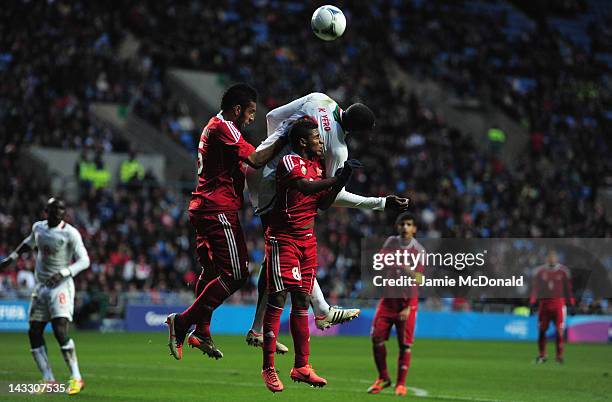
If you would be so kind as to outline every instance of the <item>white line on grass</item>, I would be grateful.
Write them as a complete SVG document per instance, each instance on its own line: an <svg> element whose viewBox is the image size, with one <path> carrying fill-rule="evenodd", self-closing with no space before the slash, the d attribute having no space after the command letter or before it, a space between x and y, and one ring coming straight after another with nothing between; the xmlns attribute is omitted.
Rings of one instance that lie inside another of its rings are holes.
<svg viewBox="0 0 612 402"><path fill-rule="evenodd" d="M133 380L157 382L163 381L170 382L176 382L200 384L204 383L229 386L234 386L252 388L261 388L265 386L262 383L236 382L206 379L208 380L178 378L148 377L142 377L111 375L90 374L87 376L115 380ZM427 399L440 399L454 401L477 402L504 402L503 400L495 399L464 397L444 395L430 395L426 390L413 387L406 387L413 392L413 396L421 397ZM332 388L326 388L326 392L343 393L349 392L353 393L364 394L365 390L358 390L354 388L342 388L334 387ZM303 389L304 385L288 384L285 388L298 389ZM344 379L339 381L346 382L370 382L365 380L348 380ZM230 370L215 370L218 372L223 371L230 372ZM138 365L129 365L132 366L140 366Z"/></svg>

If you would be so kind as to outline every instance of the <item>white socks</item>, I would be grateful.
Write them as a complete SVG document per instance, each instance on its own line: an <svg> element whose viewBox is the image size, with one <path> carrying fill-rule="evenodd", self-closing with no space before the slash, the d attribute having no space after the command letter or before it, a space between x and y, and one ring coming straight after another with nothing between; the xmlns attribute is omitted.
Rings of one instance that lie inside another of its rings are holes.
<svg viewBox="0 0 612 402"><path fill-rule="evenodd" d="M260 304L257 306L254 318L251 329L255 332L261 334L263 331L263 323L268 297L267 291L262 299Z"/></svg>
<svg viewBox="0 0 612 402"><path fill-rule="evenodd" d="M325 316L329 313L330 305L326 302L325 298L316 278L315 278L311 296L311 302L315 317L321 317Z"/></svg>
<svg viewBox="0 0 612 402"><path fill-rule="evenodd" d="M46 347L43 345L39 347L31 350L33 357L39 369L43 375L43 381L55 381L48 358L46 351Z"/></svg>
<svg viewBox="0 0 612 402"><path fill-rule="evenodd" d="M61 350L65 361L69 368L71 372L71 376L73 379L82 380L79 368L75 348L75 343L71 338L65 345L61 346Z"/></svg>

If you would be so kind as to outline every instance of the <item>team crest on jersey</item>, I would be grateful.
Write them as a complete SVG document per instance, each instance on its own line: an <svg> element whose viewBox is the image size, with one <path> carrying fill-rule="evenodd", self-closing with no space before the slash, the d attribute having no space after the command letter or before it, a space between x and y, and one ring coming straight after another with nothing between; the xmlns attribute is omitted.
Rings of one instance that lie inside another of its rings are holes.
<svg viewBox="0 0 612 402"><path fill-rule="evenodd" d="M301 166L301 170L302 174L306 175L307 171L306 167L305 166Z"/></svg>
<svg viewBox="0 0 612 402"><path fill-rule="evenodd" d="M315 170L317 177L322 177L323 172L321 168L317 167L315 167Z"/></svg>

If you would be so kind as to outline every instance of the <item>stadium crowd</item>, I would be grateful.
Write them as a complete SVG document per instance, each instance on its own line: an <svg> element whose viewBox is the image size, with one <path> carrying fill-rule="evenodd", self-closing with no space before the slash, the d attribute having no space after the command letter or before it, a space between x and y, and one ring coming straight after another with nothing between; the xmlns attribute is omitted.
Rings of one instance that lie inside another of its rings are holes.
<svg viewBox="0 0 612 402"><path fill-rule="evenodd" d="M168 0L153 2L10 2L0 13L27 21L25 25L2 29L0 63L0 140L3 167L0 177L0 255L5 255L27 235L33 222L41 218L42 202L51 190L43 175L21 175L16 158L23 146L36 145L125 152L130 145L91 119L88 106L95 101L119 101L193 151L202 122L194 122L186 105L172 94L165 77L169 66L227 72L232 79L248 81L259 89L263 103L270 109L314 90L325 92L344 105L360 100L377 112L377 129L367 138L349 138L350 153L366 165L349 186L351 191L371 195L401 194L411 198L421 237L612 237L612 226L596 196L599 187L611 184L610 139L604 136L610 122L609 68L603 63L590 63L597 55L611 50L606 25L593 23L586 34L593 40L588 50L562 39L561 35L541 23L516 35L507 12L495 13L472 5L480 2L371 1L345 7L350 25L341 42L327 44L313 39L307 22L314 3L262 1L240 2L228 0L205 5L201 0L182 5ZM76 279L82 318L120 316L128 300L187 302L192 296L188 286L198 274L191 230L185 212L187 194L147 178L134 188L83 192L67 218L81 229L92 260L92 268ZM392 88L383 68L385 60L393 60L417 76L429 77L448 85L460 96L487 97L529 128L532 140L513 168L507 166L493 154L480 150L470 137L451 127L412 93ZM325 214L318 225L320 283L332 303L359 295L361 239L374 234L389 234L393 215L341 209ZM34 264L31 256L0 276L0 295L26 295ZM242 216L254 272L264 254L258 221L247 207ZM122 43L131 34L141 42L136 58L123 58ZM232 301L253 302L257 275ZM223 31L223 40L203 40L216 37Z"/></svg>

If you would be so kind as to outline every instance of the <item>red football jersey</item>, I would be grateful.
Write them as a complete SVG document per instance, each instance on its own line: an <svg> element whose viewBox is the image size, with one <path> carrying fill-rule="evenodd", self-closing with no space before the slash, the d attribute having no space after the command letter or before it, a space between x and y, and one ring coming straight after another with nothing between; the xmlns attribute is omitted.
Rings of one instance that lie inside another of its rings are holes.
<svg viewBox="0 0 612 402"><path fill-rule="evenodd" d="M270 214L270 221L269 234L287 234L292 236L301 236L314 233L314 227L303 229L312 224L317 214L319 200L325 195L327 191L306 195L295 189L288 186L291 181L299 179L306 179L310 181L321 180L325 175L320 161L304 159L294 153L283 156L277 167L276 174L276 203Z"/></svg>
<svg viewBox="0 0 612 402"><path fill-rule="evenodd" d="M572 288L570 270L561 264L557 264L553 267L543 265L536 268L533 275L530 303L533 304L539 299L544 305L557 305L562 306L566 304L566 297L571 305L575 304Z"/></svg>
<svg viewBox="0 0 612 402"><path fill-rule="evenodd" d="M245 140L233 122L225 120L220 113L208 122L201 135L198 147L198 181L196 189L192 194L189 210L195 213L210 214L240 210L243 203L243 194L245 179L245 167L243 163L251 153L255 151L254 147Z"/></svg>
<svg viewBox="0 0 612 402"><path fill-rule="evenodd" d="M395 254L398 249L403 254L405 250L409 255L416 255L424 253L424 249L420 243L413 237L409 242L403 239L397 236L390 236L385 242L382 248L379 252L381 254ZM382 297L381 301L384 306L390 309L399 311L408 306L418 306L418 286L404 287L402 292L404 297L400 298L394 297ZM397 271L392 273L390 277L397 278L404 273L407 266L388 266L384 269L393 269ZM425 273L423 263L425 256L423 255L416 266L413 271L421 274Z"/></svg>

